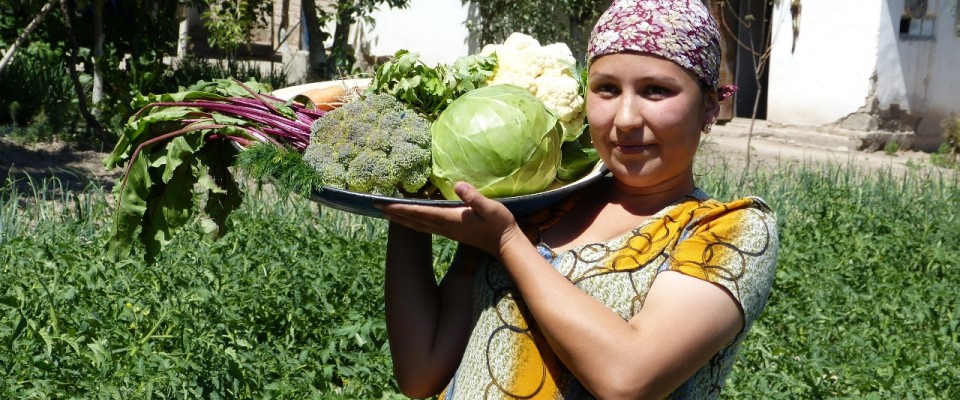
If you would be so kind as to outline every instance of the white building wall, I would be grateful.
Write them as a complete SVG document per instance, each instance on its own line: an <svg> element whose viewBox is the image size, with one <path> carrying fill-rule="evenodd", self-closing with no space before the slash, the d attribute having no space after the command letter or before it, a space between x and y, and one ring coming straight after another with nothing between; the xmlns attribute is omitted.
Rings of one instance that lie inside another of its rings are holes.
<svg viewBox="0 0 960 400"><path fill-rule="evenodd" d="M789 1L783 0L774 11L774 38L770 66L768 120L788 125L811 126L837 125L848 128L915 133L912 144L916 149L933 150L940 142L942 121L952 113L960 114L960 30L957 25L957 0L929 0L928 15L935 18L932 38L903 37L899 31L905 0L803 0L800 29L795 51L791 51L792 35Z"/></svg>
<svg viewBox="0 0 960 400"><path fill-rule="evenodd" d="M788 1L784 0L773 11L773 36L769 75L768 120L786 125L817 126L832 124L862 108L871 92L871 83L878 57L878 35L882 2L874 0L803 0L798 39L793 50L793 28Z"/></svg>
<svg viewBox="0 0 960 400"><path fill-rule="evenodd" d="M960 40L957 23L957 0L929 0L928 16L934 17L932 38L902 38L899 34L899 25L905 0L887 0L883 13L884 28L880 34L881 55L877 68L878 73L877 98L881 110L896 108L907 111L917 120L914 127L916 132L915 147L933 149L938 144L942 131L940 123L952 113L960 113Z"/></svg>
<svg viewBox="0 0 960 400"><path fill-rule="evenodd" d="M363 23L358 24L359 30L354 33L354 38L368 46L365 53L374 56L391 56L398 50L404 49L419 53L422 61L429 65L452 63L456 58L472 52L469 33L465 25L469 15L470 7L459 0L411 0L410 5L402 10L382 6L371 15L374 25Z"/></svg>

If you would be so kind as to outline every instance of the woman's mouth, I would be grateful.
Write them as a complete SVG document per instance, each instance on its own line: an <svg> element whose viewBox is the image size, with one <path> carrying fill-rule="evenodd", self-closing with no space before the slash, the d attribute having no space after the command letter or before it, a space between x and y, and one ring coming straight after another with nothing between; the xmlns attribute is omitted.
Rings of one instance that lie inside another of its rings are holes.
<svg viewBox="0 0 960 400"><path fill-rule="evenodd" d="M651 150L655 147L655 144L631 143L620 143L615 145L615 147L620 153L625 154L637 154L647 152Z"/></svg>

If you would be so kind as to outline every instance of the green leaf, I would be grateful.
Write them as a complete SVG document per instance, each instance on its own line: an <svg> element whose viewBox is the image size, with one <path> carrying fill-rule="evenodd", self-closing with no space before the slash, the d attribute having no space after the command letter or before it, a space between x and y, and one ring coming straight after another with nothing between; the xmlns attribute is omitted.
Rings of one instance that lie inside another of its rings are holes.
<svg viewBox="0 0 960 400"><path fill-rule="evenodd" d="M114 216L114 225L108 243L108 255L115 260L125 257L130 251L132 244L132 239L147 209L146 199L148 198L150 189L153 183L149 174L148 157L139 157L129 165L127 174L126 181L117 186L116 194L119 199Z"/></svg>
<svg viewBox="0 0 960 400"><path fill-rule="evenodd" d="M572 181L580 178L592 168L598 162L599 157L595 148L589 147L583 147L576 141L564 143L561 149L562 153L561 163L557 173L557 179L561 181Z"/></svg>
<svg viewBox="0 0 960 400"><path fill-rule="evenodd" d="M201 130L173 138L166 147L166 164L161 181L165 183L169 182L172 178L177 168L178 168L203 146L204 135Z"/></svg>
<svg viewBox="0 0 960 400"><path fill-rule="evenodd" d="M239 126L250 125L250 120L231 116L218 113L212 113L211 116L214 122L218 124L227 125L237 125Z"/></svg>
<svg viewBox="0 0 960 400"><path fill-rule="evenodd" d="M221 237L227 230L226 223L227 217L241 205L242 199L242 192L228 167L232 165L236 151L228 143L220 141L208 144L197 156L207 167L201 179L203 187L207 189L207 199L204 210L206 216L202 222L204 231L211 238Z"/></svg>
<svg viewBox="0 0 960 400"><path fill-rule="evenodd" d="M153 262L164 246L171 241L175 230L183 226L194 213L194 195L193 186L197 181L193 167L200 162L195 158L190 158L190 164L182 164L176 168L168 180L155 185L146 206L141 228L141 241L146 245L146 258L148 262Z"/></svg>
<svg viewBox="0 0 960 400"><path fill-rule="evenodd" d="M108 254L116 260L129 254L136 231L140 230L139 239L146 247L145 259L152 261L172 239L175 232L184 225L196 214L201 194L206 194L207 201L204 210L210 219L201 222L205 230L220 236L225 232L226 217L239 206L241 193L229 169L236 151L227 140L210 141L211 134L256 141L264 139L251 136L247 129L259 125L249 119L209 111L192 101L203 100L222 102L237 98L250 98L271 91L270 86L251 80L245 83L230 79L219 79L211 81L200 81L180 92L155 95L138 95L132 104L140 109L124 126L123 133L111 154L103 160L109 170L127 161L127 171L119 188L113 228L108 243ZM260 99L271 103L281 115L291 119L297 119L294 105L264 98Z"/></svg>

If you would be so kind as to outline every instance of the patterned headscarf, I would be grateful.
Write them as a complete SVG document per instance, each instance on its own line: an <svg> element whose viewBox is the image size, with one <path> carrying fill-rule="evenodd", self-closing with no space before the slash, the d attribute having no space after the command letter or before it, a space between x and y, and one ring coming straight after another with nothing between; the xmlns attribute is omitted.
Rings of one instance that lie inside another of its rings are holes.
<svg viewBox="0 0 960 400"><path fill-rule="evenodd" d="M719 88L719 64L721 57L719 28L702 0L615 0L599 19L593 30L588 44L587 53L589 62L602 55L627 51L632 51L656 55L672 61L692 72L703 84L712 89L716 88L721 101L728 98L737 90L736 86L730 85Z"/></svg>

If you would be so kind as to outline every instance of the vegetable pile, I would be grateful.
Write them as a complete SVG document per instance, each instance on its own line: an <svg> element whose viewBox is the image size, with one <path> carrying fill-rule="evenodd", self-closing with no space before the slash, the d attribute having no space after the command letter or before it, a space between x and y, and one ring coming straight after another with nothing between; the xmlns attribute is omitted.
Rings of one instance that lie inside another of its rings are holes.
<svg viewBox="0 0 960 400"><path fill-rule="evenodd" d="M172 238L174 231L189 221L196 213L197 204L205 198L203 221L205 232L214 237L224 234L226 217L241 203L241 192L228 167L232 165L238 148L246 148L258 143L267 143L273 147L286 146L300 152L308 146L312 122L323 116L325 112L268 95L270 89L253 81L216 80L211 82L202 81L177 93L136 97L133 104L141 110L131 117L112 153L104 162L107 170L126 163L125 171L115 189L117 204L108 251L113 257L121 257L129 252L134 234L140 228L139 238L146 248L146 259L151 260Z"/></svg>
<svg viewBox="0 0 960 400"><path fill-rule="evenodd" d="M126 164L122 180L114 189L119 200L108 252L117 258L128 254L137 229L148 261L153 259L171 239L173 232L194 217L202 203L202 226L213 238L223 233L227 216L240 205L241 193L229 167L236 167L255 178L271 180L281 188L304 195L328 187L388 196L457 199L451 185L463 179L491 198L536 193L582 176L597 163L596 152L583 140L585 75L564 43L543 46L527 35L515 33L502 44L487 45L479 54L461 57L450 65L426 66L413 51L399 50L391 60L377 68L363 93L349 93L335 87L311 90L286 100L269 95L271 89L252 81L220 80L200 83L174 94L139 96L134 104L142 109L129 120L113 153L104 161L108 169Z"/></svg>
<svg viewBox="0 0 960 400"><path fill-rule="evenodd" d="M430 176L431 158L430 122L389 94L372 94L331 111L313 124L314 135L303 157L319 174L324 185L359 192L391 196L397 196L405 193L409 196L425 186Z"/></svg>
<svg viewBox="0 0 960 400"><path fill-rule="evenodd" d="M555 43L542 47L537 40L525 34L513 33L501 44L489 44L480 51L481 56L495 55L498 61L498 68L495 75L489 79L488 85L497 85L504 84L515 85L528 90L543 102L545 106L557 114L561 124L564 141L572 141L581 135L584 124L585 113L582 80L582 76L577 76L576 61L567 45L562 43Z"/></svg>
<svg viewBox="0 0 960 400"><path fill-rule="evenodd" d="M468 181L487 197L507 197L541 192L555 182L561 159L561 143L557 116L527 90L513 85L494 85L474 90L455 100L432 125L433 173L431 179L446 199L458 199L452 187L459 181Z"/></svg>

